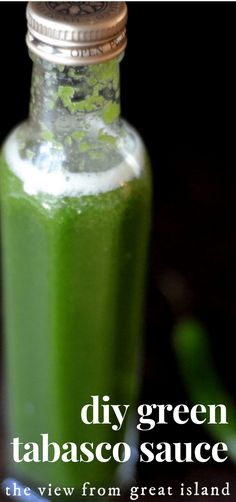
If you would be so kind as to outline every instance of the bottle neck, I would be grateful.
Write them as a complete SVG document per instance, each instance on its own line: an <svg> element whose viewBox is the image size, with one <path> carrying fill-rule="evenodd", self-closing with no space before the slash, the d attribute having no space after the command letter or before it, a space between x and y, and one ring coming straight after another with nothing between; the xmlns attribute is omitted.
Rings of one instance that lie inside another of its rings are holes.
<svg viewBox="0 0 236 502"><path fill-rule="evenodd" d="M78 140L85 150L88 137L93 137L93 141L119 125L120 109L119 58L100 64L95 65L71 67L52 64L38 58L34 60L31 90L30 115L30 122L32 127L40 136L43 141L52 141L56 143L69 145Z"/></svg>

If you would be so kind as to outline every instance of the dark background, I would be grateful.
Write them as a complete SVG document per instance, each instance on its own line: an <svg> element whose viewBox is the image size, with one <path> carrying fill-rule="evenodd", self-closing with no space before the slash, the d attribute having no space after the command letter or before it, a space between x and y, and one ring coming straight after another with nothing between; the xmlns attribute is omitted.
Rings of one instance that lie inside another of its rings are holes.
<svg viewBox="0 0 236 502"><path fill-rule="evenodd" d="M235 224L236 206L235 119L236 115L235 38L236 3L222 2L182 3L174 2L128 2L129 10L128 34L129 40L127 51L121 66L122 84L122 108L124 116L140 131L147 145L152 162L154 186L153 227L150 257L146 331L146 349L142 402L171 403L190 403L175 357L171 342L172 330L179 315L191 314L202 321L208 331L215 366L236 407L235 364L234 340L236 333L236 241ZM0 138L1 142L11 128L27 116L29 97L31 63L28 57L24 39L26 30L25 13L25 2L0 2L1 26L1 105ZM210 486L231 481L231 502L236 498L235 467L228 462L222 465L186 466L150 464L139 471L140 481L157 485L172 484L176 481L199 481ZM165 432L165 440L176 441L209 440L205 431L194 426L170 427ZM157 429L152 435L142 437L143 441L162 441L162 430ZM200 501L214 498L200 497ZM226 497L216 497L221 501Z"/></svg>

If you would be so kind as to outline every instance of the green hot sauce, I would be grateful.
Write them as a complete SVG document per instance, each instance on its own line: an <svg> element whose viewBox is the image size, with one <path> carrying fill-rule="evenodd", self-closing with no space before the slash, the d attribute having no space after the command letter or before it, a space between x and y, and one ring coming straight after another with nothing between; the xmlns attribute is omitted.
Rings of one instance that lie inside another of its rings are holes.
<svg viewBox="0 0 236 502"><path fill-rule="evenodd" d="M144 148L136 132L120 118L119 91L119 58L98 64L83 66L59 65L31 55L34 60L30 114L30 119L11 134L4 145L1 166L1 203L6 345L7 423L9 441L18 436L21 442L40 442L40 434L48 433L49 439L61 445L69 441L79 444L87 441L96 445L104 441L114 444L125 440L127 420L120 431L113 431L110 425L84 425L80 419L81 406L91 402L91 395L110 396L112 404L129 404L131 412L135 408L139 387L139 372L147 242L150 223L150 172ZM55 486L69 485L79 489L88 479L94 486L109 485L115 477L118 462L64 463L60 461L55 463L13 462L9 459L8 474L25 483L35 485L50 483Z"/></svg>

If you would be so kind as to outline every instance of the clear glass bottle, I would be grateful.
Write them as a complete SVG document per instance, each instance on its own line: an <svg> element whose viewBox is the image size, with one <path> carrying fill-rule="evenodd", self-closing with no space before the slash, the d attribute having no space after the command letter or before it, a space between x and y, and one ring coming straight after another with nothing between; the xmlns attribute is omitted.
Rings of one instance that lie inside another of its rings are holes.
<svg viewBox="0 0 236 502"><path fill-rule="evenodd" d="M41 434L48 434L49 440L61 445L69 441L79 444L87 441L96 445L104 441L114 444L125 439L128 420L119 431L112 430L111 425L85 425L81 420L81 407L91 401L91 396L98 396L102 405L104 396L109 396L111 404L130 404L129 415L135 407L139 388L139 371L147 247L150 222L151 181L146 153L140 137L120 116L119 63L125 47L126 4L116 2L31 2L28 7L28 44L33 62L30 117L10 134L4 145L1 166L1 199L6 358L8 457L7 473L11 478L33 487L50 483L54 486L74 486L79 491L84 481L90 481L93 486L107 486L114 480L118 465L116 461L103 462L13 462L9 443L17 436L22 443L33 442L40 444Z"/></svg>

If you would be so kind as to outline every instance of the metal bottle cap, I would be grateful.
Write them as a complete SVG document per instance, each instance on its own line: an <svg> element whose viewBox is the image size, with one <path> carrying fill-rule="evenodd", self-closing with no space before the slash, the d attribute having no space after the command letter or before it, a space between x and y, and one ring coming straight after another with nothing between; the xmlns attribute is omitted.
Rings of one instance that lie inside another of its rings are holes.
<svg viewBox="0 0 236 502"><path fill-rule="evenodd" d="M99 63L109 60L117 56L124 51L127 41L126 37L127 7L125 2L80 2L74 1L68 2L64 1L60 2L29 2L27 8L28 33L26 39L27 44L31 51L41 57L52 62L65 65L83 65Z"/></svg>

